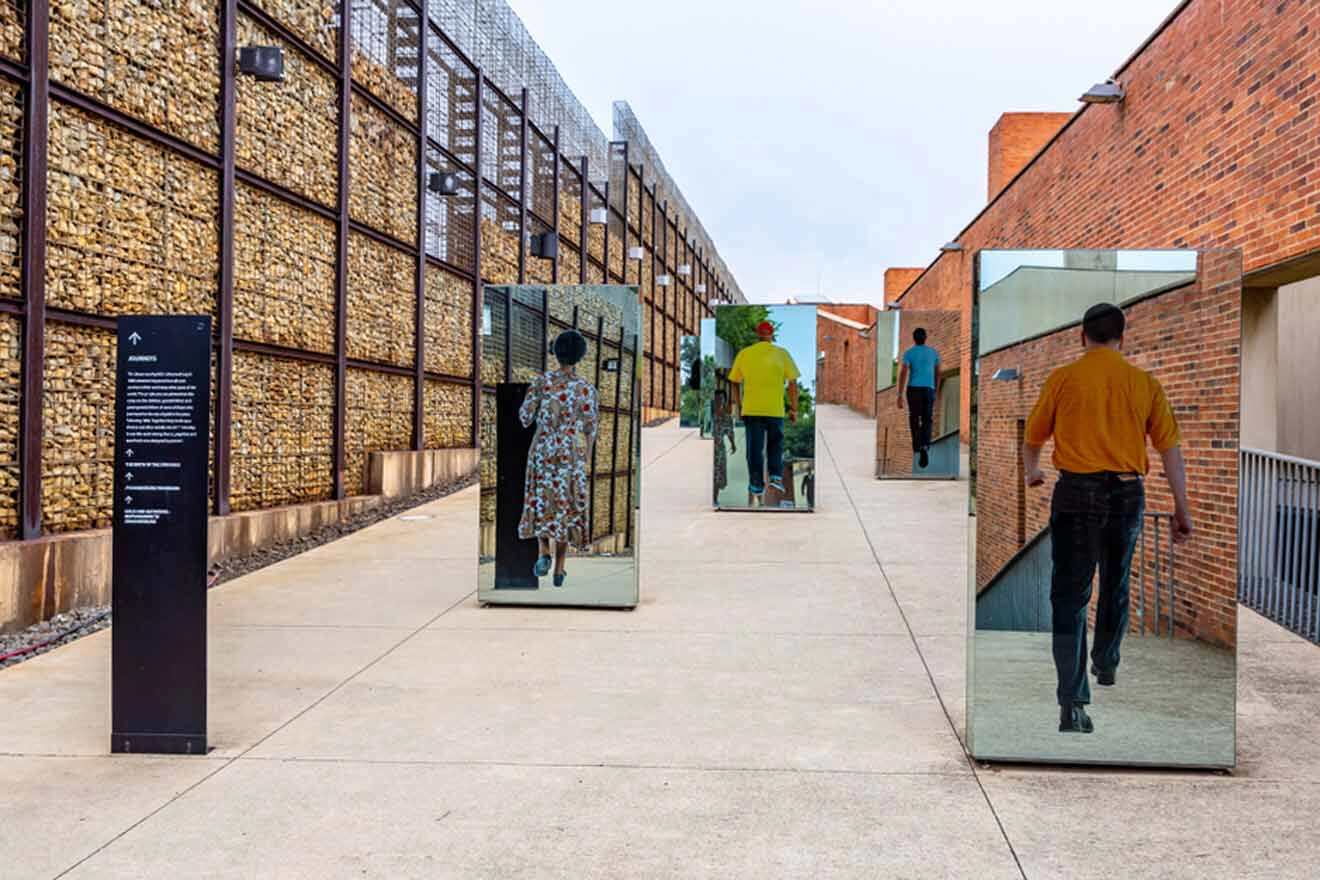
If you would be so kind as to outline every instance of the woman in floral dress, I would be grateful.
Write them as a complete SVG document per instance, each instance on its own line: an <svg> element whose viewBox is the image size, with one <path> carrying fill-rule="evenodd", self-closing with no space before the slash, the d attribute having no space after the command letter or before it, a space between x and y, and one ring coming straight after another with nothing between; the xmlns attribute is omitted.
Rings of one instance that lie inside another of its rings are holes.
<svg viewBox="0 0 1320 880"><path fill-rule="evenodd" d="M719 494L727 485L727 455L724 445L724 438L727 436L732 452L737 453L733 423L727 408L725 391L714 391L712 405L713 414L712 423L712 432L715 443L714 470L714 490L713 505L719 507Z"/></svg>
<svg viewBox="0 0 1320 880"><path fill-rule="evenodd" d="M577 330L566 330L554 340L553 351L561 367L535 377L520 408L520 419L525 428L537 423L527 462L524 506L518 530L519 538L539 540L539 555L533 571L539 579L550 571L553 541L554 586L563 586L565 557L570 545L582 547L589 543L588 522L589 500L589 463L597 433L598 419L598 391L586 380L576 376L574 366L586 355L587 341Z"/></svg>

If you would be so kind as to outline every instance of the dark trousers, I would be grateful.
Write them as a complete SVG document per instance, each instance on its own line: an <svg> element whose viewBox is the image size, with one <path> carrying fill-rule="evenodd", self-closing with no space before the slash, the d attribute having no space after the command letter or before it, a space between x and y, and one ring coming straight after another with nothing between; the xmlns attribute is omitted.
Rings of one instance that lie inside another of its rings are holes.
<svg viewBox="0 0 1320 880"><path fill-rule="evenodd" d="M927 387L917 387L909 386L906 390L906 394L913 451L918 452L929 447L933 428L933 411L935 400L935 389Z"/></svg>
<svg viewBox="0 0 1320 880"><path fill-rule="evenodd" d="M1095 642L1089 658L1100 671L1112 671L1118 667L1121 641L1128 627L1130 567L1144 512L1144 488L1141 480L1108 473L1082 475L1063 472L1055 486L1051 507L1052 557L1053 565L1050 594L1052 610L1053 657L1057 675L1058 704L1090 703L1090 687L1087 672L1087 618L1095 571L1099 569L1099 600L1096 613Z"/></svg>
<svg viewBox="0 0 1320 880"><path fill-rule="evenodd" d="M770 479L782 480L783 472L783 418L762 416L744 416L743 421L746 432L746 456L748 465L750 486L755 490L763 491L767 455Z"/></svg>

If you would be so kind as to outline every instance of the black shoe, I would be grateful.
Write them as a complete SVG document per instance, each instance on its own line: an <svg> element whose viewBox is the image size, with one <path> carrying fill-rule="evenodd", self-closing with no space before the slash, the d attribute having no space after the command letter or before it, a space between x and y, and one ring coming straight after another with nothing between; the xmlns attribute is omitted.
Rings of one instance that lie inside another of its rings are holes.
<svg viewBox="0 0 1320 880"><path fill-rule="evenodd" d="M1103 686L1114 686L1116 683L1116 670L1102 670L1093 664L1091 668L1091 673L1095 676L1097 684Z"/></svg>
<svg viewBox="0 0 1320 880"><path fill-rule="evenodd" d="M921 468L926 468L929 463L929 457L926 449L922 449L919 453L918 463Z"/></svg>
<svg viewBox="0 0 1320 880"><path fill-rule="evenodd" d="M1069 706L1060 706L1060 714L1059 731L1073 733L1091 733L1094 729L1092 722L1085 710L1084 704L1076 703Z"/></svg>

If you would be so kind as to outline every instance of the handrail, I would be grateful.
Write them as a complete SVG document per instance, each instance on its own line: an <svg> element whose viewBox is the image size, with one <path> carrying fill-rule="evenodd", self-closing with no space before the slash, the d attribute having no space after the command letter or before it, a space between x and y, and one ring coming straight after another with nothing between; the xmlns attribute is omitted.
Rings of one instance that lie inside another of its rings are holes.
<svg viewBox="0 0 1320 880"><path fill-rule="evenodd" d="M1242 448L1240 454L1238 599L1241 603L1312 642L1320 643L1320 462L1267 450Z"/></svg>

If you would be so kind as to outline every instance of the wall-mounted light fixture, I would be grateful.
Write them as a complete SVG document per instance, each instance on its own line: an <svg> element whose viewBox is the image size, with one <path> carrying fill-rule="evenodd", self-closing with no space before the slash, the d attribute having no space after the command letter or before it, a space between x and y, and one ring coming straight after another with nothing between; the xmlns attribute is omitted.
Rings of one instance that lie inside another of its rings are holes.
<svg viewBox="0 0 1320 880"><path fill-rule="evenodd" d="M667 274L662 274L656 277L656 282L660 287L669 287L673 279Z"/></svg>
<svg viewBox="0 0 1320 880"><path fill-rule="evenodd" d="M1090 104L1106 104L1119 103L1125 99L1125 91L1121 84L1111 77L1104 82L1095 84L1078 99L1083 103Z"/></svg>
<svg viewBox="0 0 1320 880"><path fill-rule="evenodd" d="M558 237L556 233L551 231L530 236L530 254L534 257L551 260L557 259L558 251Z"/></svg>
<svg viewBox="0 0 1320 880"><path fill-rule="evenodd" d="M683 276L690 276L692 273L692 268L690 264L683 263L679 265L676 270L678 275Z"/></svg>
<svg viewBox="0 0 1320 880"><path fill-rule="evenodd" d="M940 247L941 252L949 253L958 252L962 252L963 246L955 240L946 243Z"/></svg>
<svg viewBox="0 0 1320 880"><path fill-rule="evenodd" d="M701 294L707 293L707 285L704 283L698 283L696 286L696 293Z"/></svg>
<svg viewBox="0 0 1320 880"><path fill-rule="evenodd" d="M283 81L284 75L283 48L274 46L250 46L239 48L239 73L253 77L259 81Z"/></svg>
<svg viewBox="0 0 1320 880"><path fill-rule="evenodd" d="M595 225L605 225L608 221L608 209L603 207L591 209L589 213L589 223Z"/></svg>
<svg viewBox="0 0 1320 880"><path fill-rule="evenodd" d="M602 366L602 370L606 372L619 372L620 366L620 359L615 357L603 359Z"/></svg>
<svg viewBox="0 0 1320 880"><path fill-rule="evenodd" d="M997 381L1015 381L1020 380L1021 376L1018 368L1006 368L998 368L992 375L992 380Z"/></svg>
<svg viewBox="0 0 1320 880"><path fill-rule="evenodd" d="M518 225L517 221L511 220L504 220L501 227L507 231L514 232L518 231Z"/></svg>
<svg viewBox="0 0 1320 880"><path fill-rule="evenodd" d="M458 194L458 175L452 172L433 172L429 174L428 185L428 190L432 193L442 196L452 196Z"/></svg>
<svg viewBox="0 0 1320 880"><path fill-rule="evenodd" d="M634 260L639 261L643 259L643 249L639 246L628 247L627 254L627 258L630 260Z"/></svg>

